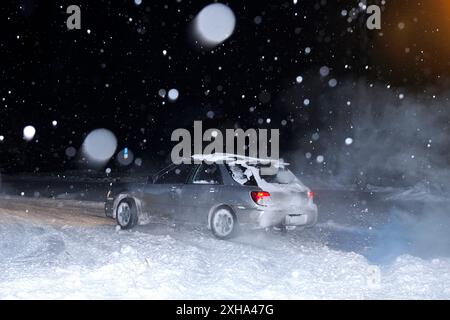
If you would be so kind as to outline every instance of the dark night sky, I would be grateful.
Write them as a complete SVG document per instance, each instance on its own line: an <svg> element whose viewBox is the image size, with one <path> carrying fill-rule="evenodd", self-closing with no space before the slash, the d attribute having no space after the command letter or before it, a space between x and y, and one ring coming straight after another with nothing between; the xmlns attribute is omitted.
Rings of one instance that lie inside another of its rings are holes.
<svg viewBox="0 0 450 320"><path fill-rule="evenodd" d="M332 119L321 117L317 97L327 92L340 90L339 85L345 80L362 79L368 83L374 81L422 93L423 88L438 85L449 73L449 47L447 41L450 24L448 20L450 6L444 1L421 1L390 1L384 6L382 33L365 29L366 14L360 14L350 22L340 12L357 7L357 1L303 0L295 4L291 1L224 1L236 15L236 29L230 38L212 50L195 47L189 32L191 21L200 10L213 1L189 1L185 0L157 1L143 0L139 7L131 0L99 1L45 1L25 0L3 2L1 16L0 61L0 134L5 138L0 144L0 171L54 171L75 167L75 161L67 158L65 151L69 145L79 149L87 133L96 128L109 128L116 136L119 143L118 150L128 147L147 164L163 159L173 146L169 136L174 128L191 128L194 120L203 120L205 126L221 128L280 128L283 152L301 147L312 133L333 126ZM65 8L71 4L79 4L82 12L82 30L67 31ZM176 88L181 95L174 103L159 96L158 90ZM27 142L22 139L22 129L31 123L37 131L34 141ZM332 69L329 76L321 77L318 71L323 65ZM332 89L327 83L332 78L338 79L338 85ZM299 85L295 80L299 74L305 80ZM302 103L305 98L312 100L308 107ZM213 120L207 117L208 110L214 112ZM304 53L307 47L313 49L309 55ZM52 120L58 120L58 126L52 127ZM397 24L406 21L404 30ZM255 23L255 17L261 17L261 23ZM381 1L368 1L375 5ZM342 102L349 98L343 95Z"/></svg>

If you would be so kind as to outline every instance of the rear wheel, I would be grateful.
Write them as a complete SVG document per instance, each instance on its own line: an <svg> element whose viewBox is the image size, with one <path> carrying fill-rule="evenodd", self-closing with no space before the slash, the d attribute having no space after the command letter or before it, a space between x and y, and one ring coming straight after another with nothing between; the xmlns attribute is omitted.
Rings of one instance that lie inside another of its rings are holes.
<svg viewBox="0 0 450 320"><path fill-rule="evenodd" d="M286 234L288 229L287 226L282 223L279 224L273 227L274 230L280 232L284 234L285 232Z"/></svg>
<svg viewBox="0 0 450 320"><path fill-rule="evenodd" d="M211 217L211 229L214 236L220 239L228 239L232 237L236 234L237 226L237 221L235 216L233 212L226 208L220 208L214 212Z"/></svg>
<svg viewBox="0 0 450 320"><path fill-rule="evenodd" d="M122 199L119 203L116 209L116 219L119 226L123 229L130 229L137 225L138 221L138 217L137 210L134 200L130 199Z"/></svg>

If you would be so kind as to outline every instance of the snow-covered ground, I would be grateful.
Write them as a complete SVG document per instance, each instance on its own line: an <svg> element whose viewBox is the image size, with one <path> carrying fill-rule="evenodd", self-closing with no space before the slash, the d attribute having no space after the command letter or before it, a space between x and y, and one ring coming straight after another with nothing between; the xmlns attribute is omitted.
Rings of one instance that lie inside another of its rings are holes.
<svg viewBox="0 0 450 320"><path fill-rule="evenodd" d="M0 299L54 298L159 299L289 299L343 298L372 299L450 298L450 255L447 238L441 239L436 248L435 239L415 239L417 222L402 218L392 219L390 224L367 227L347 225L325 219L314 229L296 230L283 234L272 231L251 231L230 241L220 241L213 238L208 230L197 226L176 226L162 222L139 227L132 231L117 230L113 221L101 216L102 203L67 200L50 200L9 197L0 200Z"/></svg>

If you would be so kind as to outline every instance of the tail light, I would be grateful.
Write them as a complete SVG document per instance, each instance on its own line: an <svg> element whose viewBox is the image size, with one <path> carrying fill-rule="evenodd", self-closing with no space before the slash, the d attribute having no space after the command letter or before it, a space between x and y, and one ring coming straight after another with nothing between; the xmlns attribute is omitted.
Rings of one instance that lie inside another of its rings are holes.
<svg viewBox="0 0 450 320"><path fill-rule="evenodd" d="M252 191L251 194L251 196L254 202L259 205L263 205L263 206L267 205L267 201L270 197L270 193L265 191Z"/></svg>
<svg viewBox="0 0 450 320"><path fill-rule="evenodd" d="M314 192L312 191L308 191L307 196L308 194L308 198L312 200L314 197Z"/></svg>

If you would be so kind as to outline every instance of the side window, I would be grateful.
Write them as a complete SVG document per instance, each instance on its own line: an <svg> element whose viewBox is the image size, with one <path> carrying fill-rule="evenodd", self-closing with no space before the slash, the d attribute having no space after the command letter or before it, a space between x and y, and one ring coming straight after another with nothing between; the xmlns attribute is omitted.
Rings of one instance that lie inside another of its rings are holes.
<svg viewBox="0 0 450 320"><path fill-rule="evenodd" d="M192 168L192 165L185 164L181 164L171 168L164 172L160 175L159 176L156 181L157 184L181 184L185 183L189 175Z"/></svg>
<svg viewBox="0 0 450 320"><path fill-rule="evenodd" d="M196 184L222 184L222 180L221 173L219 167L215 164L202 164L197 171L193 179L193 183Z"/></svg>

